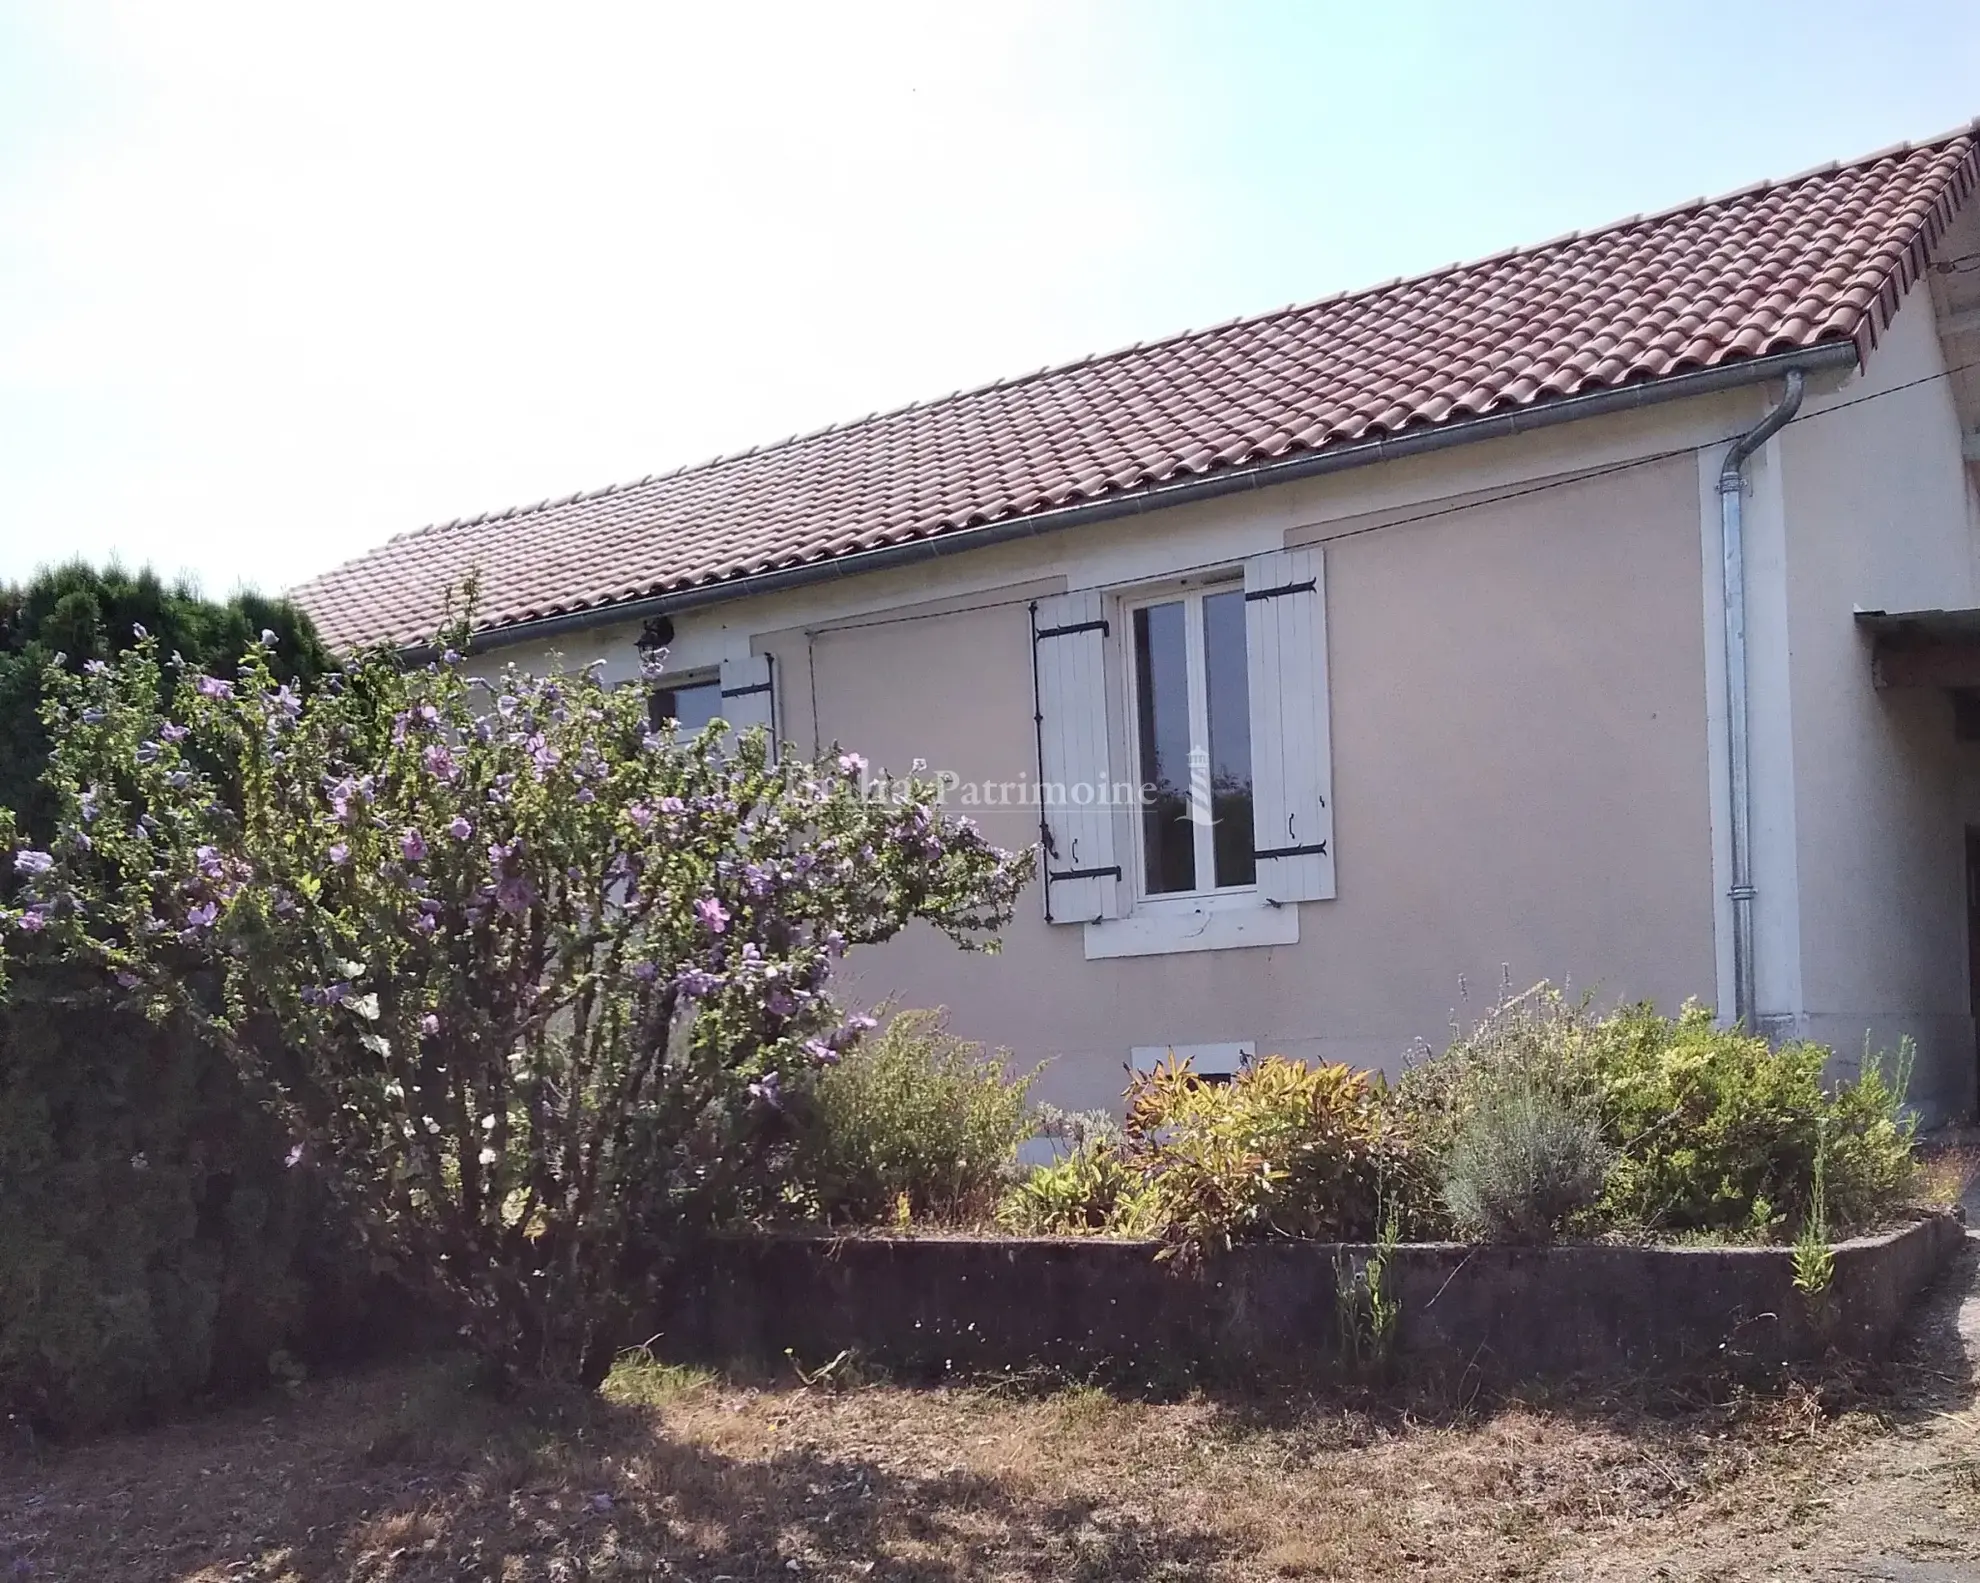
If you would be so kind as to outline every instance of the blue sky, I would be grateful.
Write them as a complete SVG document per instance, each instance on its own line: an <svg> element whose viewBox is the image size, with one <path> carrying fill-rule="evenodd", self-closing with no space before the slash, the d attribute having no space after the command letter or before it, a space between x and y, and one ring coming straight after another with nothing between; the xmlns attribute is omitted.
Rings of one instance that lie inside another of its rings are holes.
<svg viewBox="0 0 1980 1583"><path fill-rule="evenodd" d="M1429 268L1938 132L1980 115L1980 5L1359 5L1216 3L772 6L98 4L96 0L0 0L0 579L73 554L191 574L211 592L281 587L419 524L605 484L1004 375Z"/></svg>

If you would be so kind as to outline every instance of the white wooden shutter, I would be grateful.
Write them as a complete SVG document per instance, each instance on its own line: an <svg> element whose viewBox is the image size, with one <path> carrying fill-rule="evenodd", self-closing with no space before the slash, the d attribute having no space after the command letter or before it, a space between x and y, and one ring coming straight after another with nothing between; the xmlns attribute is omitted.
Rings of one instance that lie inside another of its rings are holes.
<svg viewBox="0 0 1980 1583"><path fill-rule="evenodd" d="M1100 592L1089 590L1038 600L1032 607L1041 784L1042 887L1047 920L1064 925L1121 916L1121 871L1115 851L1115 812L1110 802L1105 664L1107 627Z"/></svg>
<svg viewBox="0 0 1980 1583"><path fill-rule="evenodd" d="M772 657L766 654L753 654L745 657L722 660L720 668L721 714L739 733L761 725L769 731L773 753L776 743Z"/></svg>
<svg viewBox="0 0 1980 1583"><path fill-rule="evenodd" d="M1275 902L1328 899L1335 895L1323 561L1318 546L1260 554L1244 563L1254 794L1254 844L1260 892Z"/></svg>

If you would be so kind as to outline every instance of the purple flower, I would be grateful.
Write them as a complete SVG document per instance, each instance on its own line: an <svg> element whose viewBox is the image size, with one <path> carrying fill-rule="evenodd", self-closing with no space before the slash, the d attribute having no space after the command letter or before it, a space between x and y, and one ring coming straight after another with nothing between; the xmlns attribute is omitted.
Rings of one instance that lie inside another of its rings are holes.
<svg viewBox="0 0 1980 1583"><path fill-rule="evenodd" d="M188 928L195 931L210 928L217 919L218 909L216 902L208 901L190 910L187 915Z"/></svg>
<svg viewBox="0 0 1980 1583"><path fill-rule="evenodd" d="M828 1066L838 1064L842 1058L840 1052L827 1043L817 1039L811 1039L806 1041L803 1047L807 1055L818 1064Z"/></svg>
<svg viewBox="0 0 1980 1583"><path fill-rule="evenodd" d="M190 734L190 728L177 722L167 721L160 728L160 736L167 742L176 744Z"/></svg>
<svg viewBox="0 0 1980 1583"><path fill-rule="evenodd" d="M865 757L855 752L848 752L840 755L838 759L838 765L842 772L849 774L863 774L869 765Z"/></svg>
<svg viewBox="0 0 1980 1583"><path fill-rule="evenodd" d="M341 842L335 842L329 847L326 856L333 865L341 866L348 862L350 857L350 849L347 843Z"/></svg>
<svg viewBox="0 0 1980 1583"><path fill-rule="evenodd" d="M272 700L278 710L286 717L293 720L300 716L302 708L301 697L286 683L277 689L273 695Z"/></svg>
<svg viewBox="0 0 1980 1583"><path fill-rule="evenodd" d="M166 783L171 789L178 790L183 789L191 783L192 777L190 772L183 770L176 770L166 776Z"/></svg>
<svg viewBox="0 0 1980 1583"><path fill-rule="evenodd" d="M31 908L23 913L17 921L17 928L31 934L42 932L47 922L46 916L41 910Z"/></svg>
<svg viewBox="0 0 1980 1583"><path fill-rule="evenodd" d="M293 1146L287 1153L284 1160L285 1167L292 1169L301 1162L304 1152L304 1146L299 1142Z"/></svg>
<svg viewBox="0 0 1980 1583"><path fill-rule="evenodd" d="M743 872L744 888L751 897L761 899L771 894L775 887L775 878L771 870L761 865L753 863L746 865Z"/></svg>
<svg viewBox="0 0 1980 1583"><path fill-rule="evenodd" d="M504 911L514 915L526 912L535 902L536 894L532 885L526 877L518 875L505 875L496 886L495 904Z"/></svg>
<svg viewBox="0 0 1980 1583"><path fill-rule="evenodd" d="M730 915L719 899L711 896L705 896L695 901L694 910L699 922L713 934L722 934L726 929Z"/></svg>
<svg viewBox="0 0 1980 1583"><path fill-rule="evenodd" d="M55 860L49 853L32 849L23 849L15 853L13 866L16 873L29 876L45 874L53 868Z"/></svg>
<svg viewBox="0 0 1980 1583"><path fill-rule="evenodd" d="M422 913L413 921L413 929L424 936L430 937L437 932L437 922L431 914Z"/></svg>
<svg viewBox="0 0 1980 1583"><path fill-rule="evenodd" d="M137 988L141 981L137 975L127 970L120 970L115 976L117 984L122 988L128 990Z"/></svg>
<svg viewBox="0 0 1980 1583"><path fill-rule="evenodd" d="M338 822L348 824L354 820L356 805L361 795L361 788L356 780L347 777L331 785L328 795L332 815Z"/></svg>
<svg viewBox="0 0 1980 1583"><path fill-rule="evenodd" d="M765 1007L771 1016L782 1019L791 1017L795 1010L795 1001L789 992L779 986L770 990L765 998Z"/></svg>
<svg viewBox="0 0 1980 1583"><path fill-rule="evenodd" d="M402 834L400 840L400 849L406 861L416 863L421 861L427 856L427 844L421 832L414 828L408 828Z"/></svg>
<svg viewBox="0 0 1980 1583"><path fill-rule="evenodd" d="M429 1037L437 1035L440 1030L440 1020L436 1014L430 1012L422 1016L420 1026L422 1035Z"/></svg>
<svg viewBox="0 0 1980 1583"><path fill-rule="evenodd" d="M633 964L630 969L631 976L637 981L649 984L654 982L658 976L658 968L652 961L643 960Z"/></svg>
<svg viewBox="0 0 1980 1583"><path fill-rule="evenodd" d="M513 694L505 693L497 699L497 710L505 718L513 717L516 711L518 701Z"/></svg>
<svg viewBox="0 0 1980 1583"><path fill-rule="evenodd" d="M685 809L685 804L680 798L673 796L667 796L659 799L658 805L660 812L671 815L682 813Z"/></svg>
<svg viewBox="0 0 1980 1583"><path fill-rule="evenodd" d="M133 637L141 642L149 637L147 628L141 624L134 623L132 629Z"/></svg>
<svg viewBox="0 0 1980 1583"><path fill-rule="evenodd" d="M93 786L81 793L78 799L78 808L84 822L92 822L99 816L98 789Z"/></svg>
<svg viewBox="0 0 1980 1583"><path fill-rule="evenodd" d="M450 781L456 778L459 772L452 755L445 745L436 743L428 746L422 754L422 762L428 773Z"/></svg>
<svg viewBox="0 0 1980 1583"><path fill-rule="evenodd" d="M451 836L458 841L464 841L470 838L473 832L473 826L467 818L461 815L456 815L450 822L447 828Z"/></svg>
<svg viewBox="0 0 1980 1583"><path fill-rule="evenodd" d="M442 652L442 663L450 667L458 665L462 658L461 652L456 649L449 647Z"/></svg>
<svg viewBox="0 0 1980 1583"><path fill-rule="evenodd" d="M755 1101L769 1109L781 1111L783 1107L780 1074L774 1070L767 1073L760 1079L748 1085L748 1092Z"/></svg>
<svg viewBox="0 0 1980 1583"><path fill-rule="evenodd" d="M591 788L585 786L577 794L575 800L579 805L589 805L596 801L595 794Z"/></svg>
<svg viewBox="0 0 1980 1583"><path fill-rule="evenodd" d="M260 634L261 643L265 646L271 648L275 647L278 642L278 637L274 630L265 627Z"/></svg>
<svg viewBox="0 0 1980 1583"><path fill-rule="evenodd" d="M654 818L653 810L642 803L635 803L628 806L626 811L629 818L636 828L643 832L651 826Z"/></svg>
<svg viewBox="0 0 1980 1583"><path fill-rule="evenodd" d="M201 696L213 699L226 699L232 697L233 685L230 681L210 676L200 676L196 683L196 690Z"/></svg>
<svg viewBox="0 0 1980 1583"><path fill-rule="evenodd" d="M690 968L683 971L676 980L676 987L681 997L688 1000L704 1000L721 988L721 981L719 977L697 968Z"/></svg>

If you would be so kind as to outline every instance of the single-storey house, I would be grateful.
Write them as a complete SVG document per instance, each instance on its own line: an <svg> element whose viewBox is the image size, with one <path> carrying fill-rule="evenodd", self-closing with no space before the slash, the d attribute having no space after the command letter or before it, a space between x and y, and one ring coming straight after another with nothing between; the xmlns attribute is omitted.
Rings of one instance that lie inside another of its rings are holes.
<svg viewBox="0 0 1980 1583"><path fill-rule="evenodd" d="M643 647L667 649L666 714L767 724L804 754L839 745L898 775L919 762L1002 844L1042 846L1041 876L995 957L912 934L849 960L853 995L949 1007L957 1030L1048 1066L1036 1093L1075 1107L1117 1103L1125 1068L1174 1047L1212 1072L1264 1051L1389 1067L1492 999L1504 971L1675 1008L1695 996L1771 1035L1829 1042L1845 1059L1915 1041L1914 1101L1931 1117L1974 1107L1980 820L1980 123L1958 133L1420 276L1055 367L636 482L408 533L294 591L333 644L427 642L449 586L479 573L478 646L487 662L590 664L636 680Z"/></svg>

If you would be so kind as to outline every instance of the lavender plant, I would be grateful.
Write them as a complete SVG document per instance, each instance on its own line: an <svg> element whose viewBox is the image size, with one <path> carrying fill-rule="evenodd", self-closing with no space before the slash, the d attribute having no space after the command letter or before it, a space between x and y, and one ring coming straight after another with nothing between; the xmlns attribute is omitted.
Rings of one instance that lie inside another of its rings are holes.
<svg viewBox="0 0 1980 1583"><path fill-rule="evenodd" d="M290 1165L330 1175L375 1246L427 1285L484 1355L512 1375L598 1379L683 1240L714 1223L762 1170L788 1091L853 1045L867 1019L842 1015L828 989L834 964L849 947L884 940L918 917L970 948L991 949L1031 865L939 812L932 783L881 803L861 796L858 758L775 759L763 734L651 732L642 693L585 674L472 680L451 647L437 664L408 670L386 651L362 656L306 699L274 679L267 633L228 682L167 659L142 635L117 661L47 676L58 833L49 848L12 851L13 896L0 911L0 941L98 966L108 995L202 1024L288 1125Z"/></svg>

